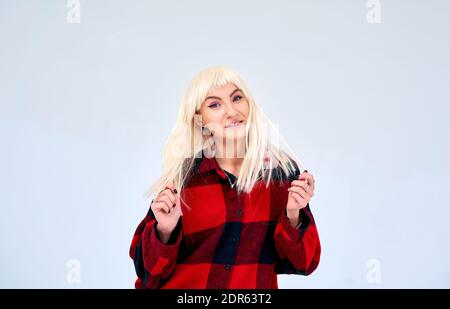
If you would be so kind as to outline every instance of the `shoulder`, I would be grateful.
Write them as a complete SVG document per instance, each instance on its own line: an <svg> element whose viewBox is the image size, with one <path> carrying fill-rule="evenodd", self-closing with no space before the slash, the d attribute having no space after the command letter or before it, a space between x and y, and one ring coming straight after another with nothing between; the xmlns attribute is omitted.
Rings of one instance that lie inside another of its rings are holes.
<svg viewBox="0 0 450 309"><path fill-rule="evenodd" d="M202 154L197 153L196 155L189 157L184 159L182 169L182 177L184 180L185 184L194 176L199 174L199 169L203 158Z"/></svg>
<svg viewBox="0 0 450 309"><path fill-rule="evenodd" d="M299 166L299 165L295 159L285 154L286 158L286 160L284 160L284 164L278 161L276 166L272 171L272 175L271 179L273 180L280 181L292 181L296 179L297 179L301 172Z"/></svg>

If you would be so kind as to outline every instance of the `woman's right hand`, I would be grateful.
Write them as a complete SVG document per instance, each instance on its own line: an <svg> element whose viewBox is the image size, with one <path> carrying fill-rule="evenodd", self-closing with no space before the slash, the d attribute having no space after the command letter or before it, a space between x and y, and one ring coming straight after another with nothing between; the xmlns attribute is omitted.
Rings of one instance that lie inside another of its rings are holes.
<svg viewBox="0 0 450 309"><path fill-rule="evenodd" d="M176 226L181 215L183 215L181 210L180 199L176 191L174 184L170 182L163 191L160 192L154 200L151 206L151 210L153 211L155 218L157 222L157 230L159 234L161 241L165 243L167 242Z"/></svg>

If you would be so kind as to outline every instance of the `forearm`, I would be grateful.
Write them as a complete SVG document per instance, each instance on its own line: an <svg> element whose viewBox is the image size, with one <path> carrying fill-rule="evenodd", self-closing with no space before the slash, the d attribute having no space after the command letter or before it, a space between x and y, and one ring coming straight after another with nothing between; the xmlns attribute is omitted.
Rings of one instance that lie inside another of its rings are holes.
<svg viewBox="0 0 450 309"><path fill-rule="evenodd" d="M295 228L298 227L301 222L300 212L299 210L296 210L292 211L286 211L286 215L289 220L290 225Z"/></svg>
<svg viewBox="0 0 450 309"><path fill-rule="evenodd" d="M160 229L159 225L158 224L156 228L157 232L157 237L162 243L167 244L169 240L172 233L172 231L165 231Z"/></svg>

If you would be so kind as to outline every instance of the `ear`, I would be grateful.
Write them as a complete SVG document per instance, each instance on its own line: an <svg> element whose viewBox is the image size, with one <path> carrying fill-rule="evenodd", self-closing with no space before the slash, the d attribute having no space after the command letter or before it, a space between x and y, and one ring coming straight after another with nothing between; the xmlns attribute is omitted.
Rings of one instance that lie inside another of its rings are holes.
<svg viewBox="0 0 450 309"><path fill-rule="evenodd" d="M202 117L200 114L196 113L194 115L194 124L200 127L201 128L203 126Z"/></svg>

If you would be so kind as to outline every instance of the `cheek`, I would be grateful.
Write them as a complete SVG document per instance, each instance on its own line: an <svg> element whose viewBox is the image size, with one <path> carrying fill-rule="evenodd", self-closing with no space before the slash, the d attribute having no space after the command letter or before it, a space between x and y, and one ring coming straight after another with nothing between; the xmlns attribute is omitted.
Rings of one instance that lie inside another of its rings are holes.
<svg viewBox="0 0 450 309"><path fill-rule="evenodd" d="M208 110L203 113L202 112L202 117L203 121L205 124L216 123L220 123L223 115L221 111L212 110Z"/></svg>
<svg viewBox="0 0 450 309"><path fill-rule="evenodd" d="M240 109L241 114L243 114L246 118L247 120L249 113L249 103L246 101L245 103L244 101Z"/></svg>
<svg viewBox="0 0 450 309"><path fill-rule="evenodd" d="M213 120L211 119L214 119L214 114L213 110L212 110L206 106L203 106L200 110L199 114L201 115L201 119L202 119L204 123L207 123Z"/></svg>

